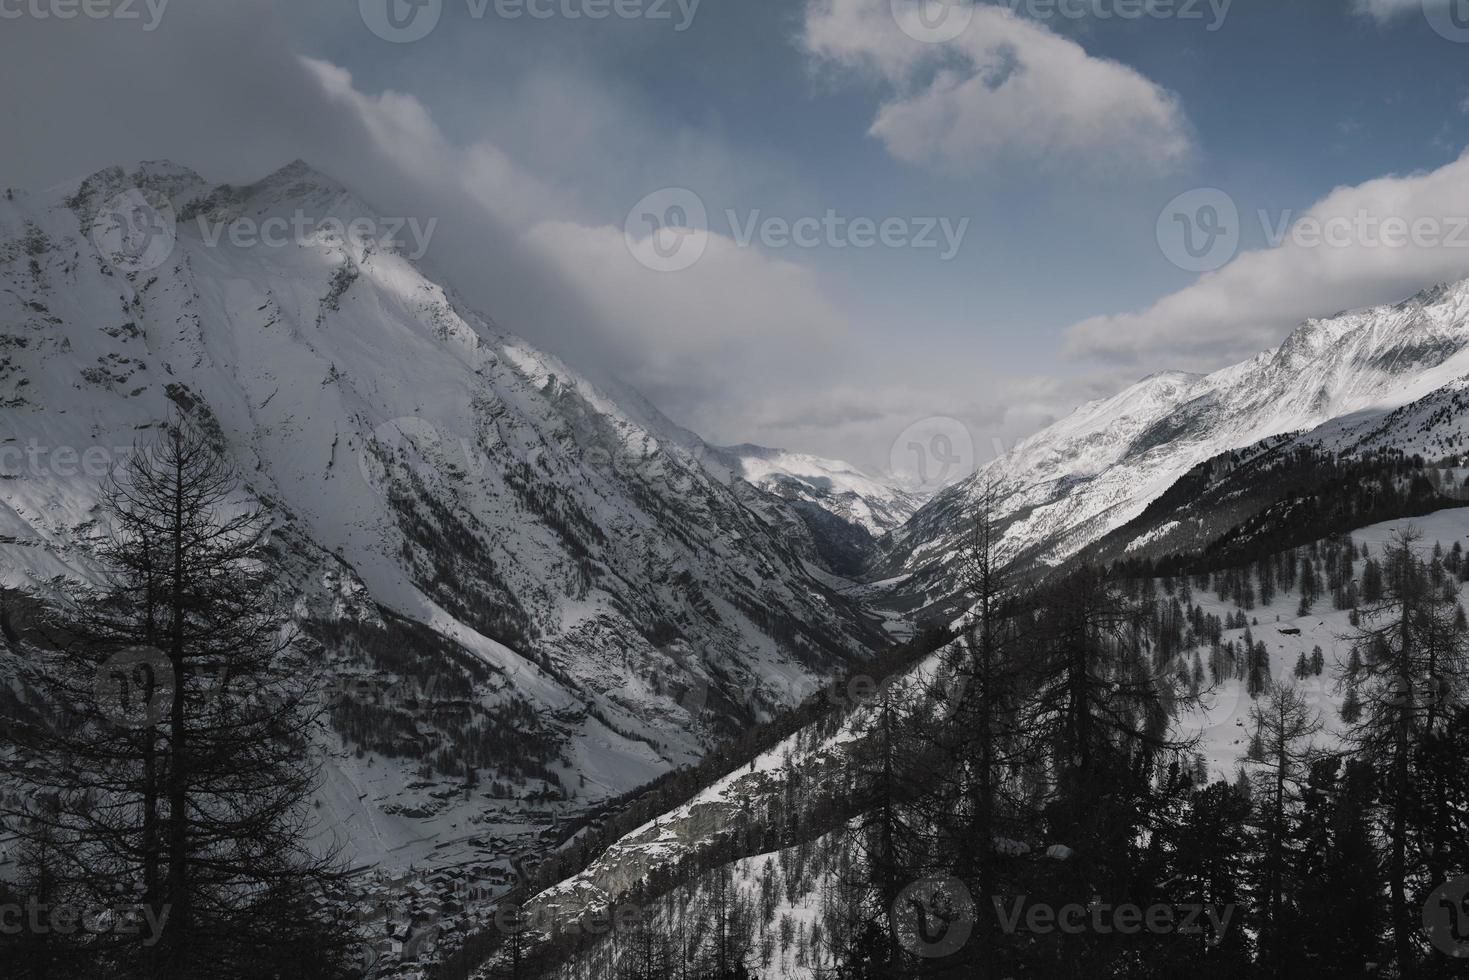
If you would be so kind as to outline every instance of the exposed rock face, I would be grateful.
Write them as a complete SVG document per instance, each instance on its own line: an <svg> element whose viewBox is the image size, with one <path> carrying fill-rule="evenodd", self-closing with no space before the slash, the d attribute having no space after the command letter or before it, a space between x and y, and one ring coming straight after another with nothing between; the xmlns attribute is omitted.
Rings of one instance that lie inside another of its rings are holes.
<svg viewBox="0 0 1469 980"><path fill-rule="evenodd" d="M45 593L56 578L95 577L86 542L100 527L97 485L107 466L176 411L203 427L238 467L249 495L273 513L281 570L298 599L296 613L339 674L373 691L333 714L345 743L330 795L343 810L393 806L405 819L378 827L384 852L414 830L411 815L433 810L446 827L468 817L427 799L427 789L349 758L354 746L436 773L475 767L482 785L501 780L576 805L628 790L699 755L713 739L795 698L810 679L872 651L884 638L865 614L830 585L805 522L788 505L731 474L717 453L634 397L608 393L467 307L405 256L407 235L331 179L297 163L250 187L217 187L171 163L107 170L67 188L0 201L0 586Z"/></svg>

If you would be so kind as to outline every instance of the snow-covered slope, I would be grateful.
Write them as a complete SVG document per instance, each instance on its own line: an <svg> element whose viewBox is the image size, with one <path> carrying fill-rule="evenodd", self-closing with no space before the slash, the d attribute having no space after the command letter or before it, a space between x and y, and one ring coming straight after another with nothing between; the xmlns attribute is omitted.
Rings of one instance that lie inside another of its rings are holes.
<svg viewBox="0 0 1469 980"><path fill-rule="evenodd" d="M1356 413L1332 420L1290 441L1289 446L1308 446L1324 451L1348 455L1358 455L1381 450L1392 450L1433 460L1462 455L1469 451L1469 377L1460 377L1416 400L1393 410Z"/></svg>
<svg viewBox="0 0 1469 980"><path fill-rule="evenodd" d="M1279 347L1209 375L1167 373L1151 376L1108 399L1091 403L1027 440L968 480L941 493L892 537L882 573L907 576L905 586L932 603L953 595L952 567L985 486L993 483L1009 553L1053 565L1130 520L1193 467L1224 452L1356 413L1375 413L1406 405L1469 373L1469 281L1430 290L1402 303L1306 322Z"/></svg>
<svg viewBox="0 0 1469 980"><path fill-rule="evenodd" d="M250 187L216 187L172 163L103 171L69 187L0 199L0 585L46 593L57 579L92 576L86 538L98 529L97 484L107 466L174 411L185 411L229 453L253 495L273 512L283 570L299 598L296 611L341 675L367 681L397 696L352 704L334 716L348 739L330 783L332 799L377 830L397 820L371 844L376 856L487 804L443 791L472 763L483 783L514 783L502 804L573 806L625 791L698 756L717 734L770 711L782 696L882 641L867 618L831 587L800 517L716 464L716 454L637 399L619 400L468 308L379 235L342 234L352 226L394 231L347 189L298 162ZM178 231L140 253L119 248L124 235L172 208ZM217 230L267 226L294 229L275 244ZM402 761L398 775L367 771L377 754ZM349 758L366 741L368 760Z"/></svg>
<svg viewBox="0 0 1469 980"><path fill-rule="evenodd" d="M863 528L874 537L879 537L905 523L923 502L923 497L865 473L849 463L815 456L746 444L720 449L745 480L784 498L812 503L847 522Z"/></svg>

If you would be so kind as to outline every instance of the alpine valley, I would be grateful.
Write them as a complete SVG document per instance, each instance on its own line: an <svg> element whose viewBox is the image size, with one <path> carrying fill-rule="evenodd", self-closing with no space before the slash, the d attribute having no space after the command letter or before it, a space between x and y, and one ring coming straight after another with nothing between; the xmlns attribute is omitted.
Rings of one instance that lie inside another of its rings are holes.
<svg viewBox="0 0 1469 980"><path fill-rule="evenodd" d="M589 378L500 328L396 248L332 230L381 220L351 190L299 161L251 186L217 186L175 163L141 163L43 192L9 191L0 202L0 571L6 606L0 672L43 643L33 611L102 576L95 552L108 530L100 502L106 468L177 417L200 429L241 476L244 496L270 516L272 553L301 646L326 674L327 721L313 746L325 765L315 805L321 844L345 847L364 909L361 934L376 976L506 977L510 957L541 955L555 977L631 977L640 935L701 934L685 917L712 902L749 905L752 973L766 978L832 976L830 901L850 870L840 838L869 811L848 770L889 698L930 705L941 724L952 658L975 625L975 528L990 527L1010 580L1045 587L1086 564L1125 570L1148 594L1191 581L1167 662L1164 684L1190 687L1191 657L1268 638L1266 671L1281 680L1318 646L1330 667L1348 660L1351 604L1313 605L1307 585L1275 578L1279 555L1364 546L1379 555L1395 530L1416 522L1424 551L1469 537L1464 491L1469 385L1469 281L1441 286L1400 303L1305 322L1278 347L1209 375L1159 374L1082 408L929 499L842 462L758 446L710 446L617 381ZM1232 779L1253 700L1249 679L1221 670L1196 705L1169 715L1173 732L1196 739L1200 769ZM130 194L178 218L166 260L131 271L97 230ZM278 247L245 247L208 229L307 213L318 230ZM585 925L631 902L642 910L644 930L604 934ZM494 914L508 893L534 923L510 948ZM1018 861L1065 861L1067 841L1008 840ZM0 683L0 714L32 711L36 694L17 681ZM1230 575L1264 565L1248 601ZM1342 694L1322 684L1319 704L1334 719ZM1363 568L1347 558L1342 595Z"/></svg>

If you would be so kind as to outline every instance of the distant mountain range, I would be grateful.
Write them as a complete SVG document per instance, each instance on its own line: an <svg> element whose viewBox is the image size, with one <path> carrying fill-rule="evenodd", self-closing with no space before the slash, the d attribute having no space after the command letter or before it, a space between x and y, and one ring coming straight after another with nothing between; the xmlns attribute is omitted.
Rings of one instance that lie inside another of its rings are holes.
<svg viewBox="0 0 1469 980"><path fill-rule="evenodd" d="M1013 558L1047 567L1058 564L1133 520L1193 468L1220 455L1274 437L1322 428L1321 439L1342 447L1401 442L1414 450L1455 445L1444 437L1414 432L1418 416L1454 402L1469 367L1469 281L1430 289L1402 303L1305 322L1278 347L1206 376L1172 372L1152 375L1112 397L1084 405L1069 416L1023 441L1010 453L936 496L882 544L885 553L870 572L874 578L901 578L898 589L935 616L955 612L956 566L986 486L993 487L996 512L1003 522L1005 551ZM1458 415L1451 410L1434 425L1458 428ZM1419 407L1396 416L1394 411L1416 403Z"/></svg>

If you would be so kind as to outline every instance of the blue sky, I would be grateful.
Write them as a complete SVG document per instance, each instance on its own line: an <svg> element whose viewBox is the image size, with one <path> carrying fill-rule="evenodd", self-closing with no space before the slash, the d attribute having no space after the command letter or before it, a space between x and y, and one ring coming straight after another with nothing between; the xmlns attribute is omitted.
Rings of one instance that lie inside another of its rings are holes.
<svg viewBox="0 0 1469 980"><path fill-rule="evenodd" d="M1159 254L1153 231L1157 212L1175 193L1200 185L1224 187L1249 208L1303 208L1337 185L1442 165L1457 157L1469 136L1469 47L1445 42L1417 15L1381 24L1344 3L1315 0L1234 0L1220 29L1207 31L1208 20L1042 21L1080 42L1092 56L1120 61L1177 95L1195 136L1196 160L1172 174L1087 174L1084 166L1038 178L1022 167L998 166L975 174L942 175L895 159L868 132L883 86L825 75L800 48L800 4L785 0L705 0L682 34L663 21L473 21L463 3L450 0L440 27L422 43L403 46L373 43L309 3L294 12L305 50L348 68L364 91L408 90L430 107L443 128L461 142L485 137L573 186L605 220L619 221L632 201L661 185L691 186L724 205L795 214L832 207L850 214L943 214L973 218L964 251L948 266L919 253L874 251L806 255L852 302L854 316L872 310L894 318L917 305L925 322L961 334L975 325L1029 347L1092 314L1136 307L1188 281ZM615 159L601 157L602 143L559 134L554 117L527 127L524 88L549 74L567 99L608 97L620 111L641 116L663 139L643 149L620 147ZM667 140L703 139L741 165L717 176L666 151Z"/></svg>
<svg viewBox="0 0 1469 980"><path fill-rule="evenodd" d="M89 142L34 132L31 148L0 154L0 182L47 183L117 159L172 155L217 179L249 180L297 155L344 177L378 203L420 180L446 218L498 228L492 238L450 233L433 259L491 316L582 364L624 375L674 417L718 442L754 441L837 455L880 469L899 430L928 417L961 419L984 452L1155 369L1214 369L1279 340L1301 317L1400 298L1439 279L1469 275L1469 249L1270 248L1256 211L1292 216L1323 208L1450 220L1469 208L1459 157L1469 139L1469 47L1434 30L1448 0L1233 0L1223 14L1200 3L1201 17L1063 18L1022 2L1016 16L981 1L965 33L941 43L921 44L902 30L916 0L709 0L665 5L670 18L571 19L589 0L548 0L549 18L471 17L469 0L445 0L438 25L421 41L391 44L368 29L362 10L387 1L177 3L154 33L126 37L149 64L129 69L133 96L182 101L180 75L209 61L183 48L216 45L185 125L149 114L113 131L99 86L37 96L54 110L94 118ZM739 244L725 212L750 217L900 220L911 238L927 218L967 224L951 260L939 248L788 246L777 238ZM709 245L692 269L656 272L633 260L622 233L633 204L663 187L691 189L709 211ZM1230 266L1203 277L1172 262L1157 228L1170 201L1193 188L1221 188L1241 211L1242 248ZM31 32L11 54L89 70L93 40L48 24L21 25ZM536 268L543 282L490 270L518 263ZM345 115L367 135L327 138ZM1130 0L1088 0L1071 6L1113 12ZM122 27L84 25L112 43ZM20 107L6 124L35 127Z"/></svg>

